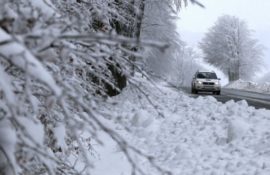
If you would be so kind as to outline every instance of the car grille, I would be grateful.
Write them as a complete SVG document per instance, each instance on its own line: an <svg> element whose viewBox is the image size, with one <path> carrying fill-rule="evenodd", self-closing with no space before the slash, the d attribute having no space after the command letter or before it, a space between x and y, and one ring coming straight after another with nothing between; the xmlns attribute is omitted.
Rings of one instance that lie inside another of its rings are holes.
<svg viewBox="0 0 270 175"><path fill-rule="evenodd" d="M212 82L203 82L203 85L214 85L214 83Z"/></svg>

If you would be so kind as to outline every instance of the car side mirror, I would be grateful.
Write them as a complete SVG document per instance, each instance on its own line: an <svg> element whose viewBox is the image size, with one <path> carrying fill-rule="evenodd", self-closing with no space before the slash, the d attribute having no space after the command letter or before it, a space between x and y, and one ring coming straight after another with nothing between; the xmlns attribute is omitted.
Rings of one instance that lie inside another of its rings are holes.
<svg viewBox="0 0 270 175"><path fill-rule="evenodd" d="M218 80L221 80L219 77Z"/></svg>

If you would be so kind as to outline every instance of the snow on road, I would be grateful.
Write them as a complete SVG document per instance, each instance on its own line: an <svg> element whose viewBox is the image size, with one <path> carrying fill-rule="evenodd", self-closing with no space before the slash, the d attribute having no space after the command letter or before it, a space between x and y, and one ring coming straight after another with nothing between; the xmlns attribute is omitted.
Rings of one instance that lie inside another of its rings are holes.
<svg viewBox="0 0 270 175"><path fill-rule="evenodd" d="M156 86L148 83L147 81L139 80L141 82L140 87L146 91L153 103L152 106L144 96L140 94L136 88L129 87L120 95L109 100L110 104L103 108L104 111L112 111L114 118L110 118L114 123L112 126L126 139L144 152L154 156L156 163L165 169L170 170L173 174L190 175L204 175L245 174L249 175L253 174L266 175L270 175L270 111L262 109L257 110L247 105L245 101L234 102L230 101L224 104L219 102L214 98L210 96L199 97L195 99L189 97L182 92L170 88L163 82L159 82ZM95 146L99 153L99 158L96 162L97 169L94 174L99 175L104 174L99 167L106 163L107 174L114 175L122 175L131 174L129 165L123 155L116 146L111 139L107 139L104 147ZM144 159L137 157L137 162L140 166L144 167L148 174L157 174ZM125 125L129 130L124 129ZM122 161L122 166L118 163Z"/></svg>
<svg viewBox="0 0 270 175"><path fill-rule="evenodd" d="M248 81L241 80L237 80L237 81L232 82L225 86L227 88L233 89L237 89L249 91L261 93L270 94L270 84L269 82L259 83Z"/></svg>

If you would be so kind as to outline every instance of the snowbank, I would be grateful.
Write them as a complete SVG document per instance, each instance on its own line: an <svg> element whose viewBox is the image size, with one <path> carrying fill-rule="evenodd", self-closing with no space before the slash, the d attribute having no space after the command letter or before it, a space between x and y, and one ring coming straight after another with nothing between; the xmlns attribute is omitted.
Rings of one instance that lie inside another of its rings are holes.
<svg viewBox="0 0 270 175"><path fill-rule="evenodd" d="M260 83L251 82L251 81L238 80L233 82L225 86L226 88L239 89L244 90L257 92L262 93L270 93L270 82Z"/></svg>
<svg viewBox="0 0 270 175"><path fill-rule="evenodd" d="M199 97L196 99L189 97L182 92L169 88L164 82L160 82L156 85L150 84L143 80L140 80L139 87L145 91L147 95L143 96L136 88L129 87L120 95L108 100L110 104L105 105L104 109L113 111L113 117L108 120L115 120L115 129L126 139L137 148L155 157L155 163L166 170L170 170L173 174L190 175L213 174L217 175L222 174L270 174L270 158L269 154L270 138L269 125L270 127L270 111L262 109L258 110L249 106L245 101L221 103L211 96ZM123 159L123 153L119 151L115 152L115 148L109 140L106 148L98 147L100 154L100 161L97 161L97 167L101 167L106 160L111 163L109 168L106 163L106 168L111 169L110 174L131 174L126 159ZM136 163L143 167L147 174L158 174L143 157L135 156L137 159ZM119 166L119 162L123 161L123 167ZM97 171L93 174L100 175L102 173ZM153 104L148 103L149 98ZM113 167L116 163L117 170ZM112 163L112 159L117 161Z"/></svg>

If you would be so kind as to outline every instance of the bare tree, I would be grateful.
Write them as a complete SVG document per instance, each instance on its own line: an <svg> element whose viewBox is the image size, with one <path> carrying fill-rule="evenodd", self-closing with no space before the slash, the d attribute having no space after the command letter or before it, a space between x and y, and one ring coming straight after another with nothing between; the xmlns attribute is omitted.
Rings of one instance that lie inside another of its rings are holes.
<svg viewBox="0 0 270 175"><path fill-rule="evenodd" d="M198 54L196 53L194 49L185 45L181 46L176 53L176 58L173 64L170 74L170 83L176 86L185 87L189 87L191 83L193 77L196 71L201 68L199 64L197 62L198 58L200 58Z"/></svg>

